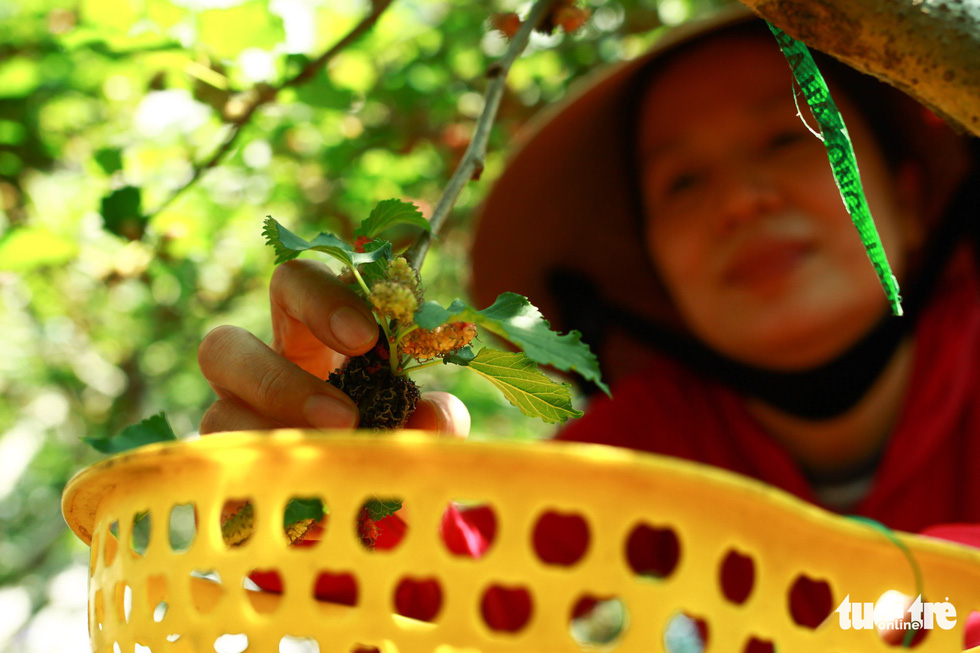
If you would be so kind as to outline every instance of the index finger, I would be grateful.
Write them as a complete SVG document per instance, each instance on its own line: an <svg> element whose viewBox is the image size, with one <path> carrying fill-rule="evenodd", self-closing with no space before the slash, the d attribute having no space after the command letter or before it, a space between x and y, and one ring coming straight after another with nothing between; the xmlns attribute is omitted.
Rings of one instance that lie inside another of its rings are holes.
<svg viewBox="0 0 980 653"><path fill-rule="evenodd" d="M272 349L322 379L342 362L344 356L355 356L366 352L376 343L378 335L378 325L371 311L362 299L343 285L322 262L306 260L294 260L279 265L274 272L270 285L270 298L273 333Z"/></svg>

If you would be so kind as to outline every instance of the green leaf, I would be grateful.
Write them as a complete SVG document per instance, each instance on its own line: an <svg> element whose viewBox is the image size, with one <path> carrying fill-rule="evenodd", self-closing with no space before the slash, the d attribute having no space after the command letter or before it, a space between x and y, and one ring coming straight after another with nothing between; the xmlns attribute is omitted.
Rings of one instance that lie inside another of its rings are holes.
<svg viewBox="0 0 980 653"><path fill-rule="evenodd" d="M206 10L199 13L199 39L213 53L219 58L234 59L243 51L249 48L258 48L271 50L285 40L285 32L282 18L268 10L267 3L255 0L227 8Z"/></svg>
<svg viewBox="0 0 980 653"><path fill-rule="evenodd" d="M374 241L373 250L365 245L365 252L357 252L349 245L332 234L322 233L311 241L306 241L284 227L271 217L267 217L264 224L263 234L276 253L276 265L295 258L302 252L312 250L319 251L336 259L349 267L391 258L391 246L385 241Z"/></svg>
<svg viewBox="0 0 980 653"><path fill-rule="evenodd" d="M106 174L112 174L122 169L123 165L121 150L117 148L101 148L95 152L94 157L95 160Z"/></svg>
<svg viewBox="0 0 980 653"><path fill-rule="evenodd" d="M455 354L443 357L443 364L454 364L462 366L468 366L476 356L470 346L465 346Z"/></svg>
<svg viewBox="0 0 980 653"><path fill-rule="evenodd" d="M398 499L385 499L375 498L365 502L365 507L368 512L370 518L375 521L378 521L393 514L402 508L402 501Z"/></svg>
<svg viewBox="0 0 980 653"><path fill-rule="evenodd" d="M141 212L141 188L132 186L126 186L113 191L101 200L101 211L106 229L112 233L133 240L141 238L147 223L147 218Z"/></svg>
<svg viewBox="0 0 980 653"><path fill-rule="evenodd" d="M110 454L124 452L142 446L153 443L178 440L166 417L165 413L161 412L138 423L125 428L118 435L99 438L82 438L82 440L100 452Z"/></svg>
<svg viewBox="0 0 980 653"><path fill-rule="evenodd" d="M538 369L537 364L522 353L505 352L484 348L469 362L467 366L494 384L504 395L510 403L520 409L524 415L539 418L548 423L564 423L569 417L580 417L583 413L572 408L570 388L568 384L555 382Z"/></svg>
<svg viewBox="0 0 980 653"><path fill-rule="evenodd" d="M61 265L73 259L79 251L77 243L64 236L39 227L21 227L10 231L0 242L0 270L24 272L47 266Z"/></svg>
<svg viewBox="0 0 980 653"><path fill-rule="evenodd" d="M427 301L417 310L414 316L415 321L420 327L431 330L436 328L453 320L453 318L467 311L473 311L468 305L460 299L456 299L448 308L443 308L437 301Z"/></svg>
<svg viewBox="0 0 980 653"><path fill-rule="evenodd" d="M288 503L284 515L284 528L287 528L299 522L309 519L318 520L324 516L324 505L322 501L314 498L310 499L305 499L293 498Z"/></svg>
<svg viewBox="0 0 980 653"><path fill-rule="evenodd" d="M602 381L597 359L586 344L581 341L581 333L574 331L561 335L550 329L550 324L525 297L512 293L502 293L490 307L476 311L457 298L446 310L436 302L426 302L415 314L415 321L421 328L432 329L451 321L463 321L472 322L518 346L534 362L550 366L563 371L575 371L587 380L591 381L609 395L608 387Z"/></svg>
<svg viewBox="0 0 980 653"><path fill-rule="evenodd" d="M431 230L428 222L415 204L395 199L388 199L378 203L367 218L361 224L355 232L355 236L365 236L374 238L388 228L400 224L409 224L427 231Z"/></svg>
<svg viewBox="0 0 980 653"><path fill-rule="evenodd" d="M383 256L374 262L363 264L359 267L360 274L366 285L370 288L376 281L387 278L389 262L392 258L392 246L390 242L384 240L376 239L363 245L364 252L372 252L378 249L384 249ZM355 284L359 293L360 289L359 284Z"/></svg>

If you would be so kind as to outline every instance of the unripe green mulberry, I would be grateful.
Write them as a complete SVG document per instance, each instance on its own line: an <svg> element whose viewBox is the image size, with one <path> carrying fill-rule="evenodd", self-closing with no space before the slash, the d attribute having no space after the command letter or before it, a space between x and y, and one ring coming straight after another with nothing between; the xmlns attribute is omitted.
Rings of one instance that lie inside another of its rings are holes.
<svg viewBox="0 0 980 653"><path fill-rule="evenodd" d="M407 286L387 280L375 282L371 289L370 301L377 311L402 324L410 324L413 320L414 314L418 307L418 300L413 290Z"/></svg>
<svg viewBox="0 0 980 653"><path fill-rule="evenodd" d="M396 257L389 262L387 274L387 280L400 284L410 288L416 293L417 299L419 296L420 280L418 272L410 266L407 260L403 257Z"/></svg>
<svg viewBox="0 0 980 653"><path fill-rule="evenodd" d="M382 430L389 430L403 427L408 418L414 411L420 398L418 386L406 376L397 375L392 372L389 361L389 353L386 338L382 335L374 348L365 354L348 359L339 370L331 373L327 381L350 396L358 407L361 427Z"/></svg>
<svg viewBox="0 0 980 653"><path fill-rule="evenodd" d="M385 279L376 282L372 285L370 300L375 309L390 318L395 320L404 325L411 324L422 297L419 274L408 263L404 257L398 257L389 261Z"/></svg>
<svg viewBox="0 0 980 653"><path fill-rule="evenodd" d="M442 325L432 330L423 329L419 328L407 334L400 344L402 351L417 360L422 361L454 354L470 343L477 333L476 324L464 322L454 322Z"/></svg>

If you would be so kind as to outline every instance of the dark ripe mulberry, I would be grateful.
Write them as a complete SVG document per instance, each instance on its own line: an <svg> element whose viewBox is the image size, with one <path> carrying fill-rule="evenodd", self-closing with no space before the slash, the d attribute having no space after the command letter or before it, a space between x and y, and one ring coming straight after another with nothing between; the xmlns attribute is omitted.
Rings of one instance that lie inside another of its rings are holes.
<svg viewBox="0 0 980 653"><path fill-rule="evenodd" d="M386 339L382 333L376 346L366 354L348 359L340 369L330 374L326 381L346 393L358 407L360 418L360 427L378 430L389 430L401 428L416 408L420 397L419 387L409 377L393 374L389 362L390 357Z"/></svg>

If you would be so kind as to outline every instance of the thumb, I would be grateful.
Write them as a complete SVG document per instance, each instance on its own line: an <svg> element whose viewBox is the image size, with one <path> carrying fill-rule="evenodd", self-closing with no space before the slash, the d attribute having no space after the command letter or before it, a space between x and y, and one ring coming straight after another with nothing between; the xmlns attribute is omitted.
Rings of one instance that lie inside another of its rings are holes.
<svg viewBox="0 0 980 653"><path fill-rule="evenodd" d="M449 393L443 392L428 392L423 394L415 411L411 416L406 424L406 428L434 431L441 434L459 438L466 438L470 429L471 419L467 408L459 398Z"/></svg>

